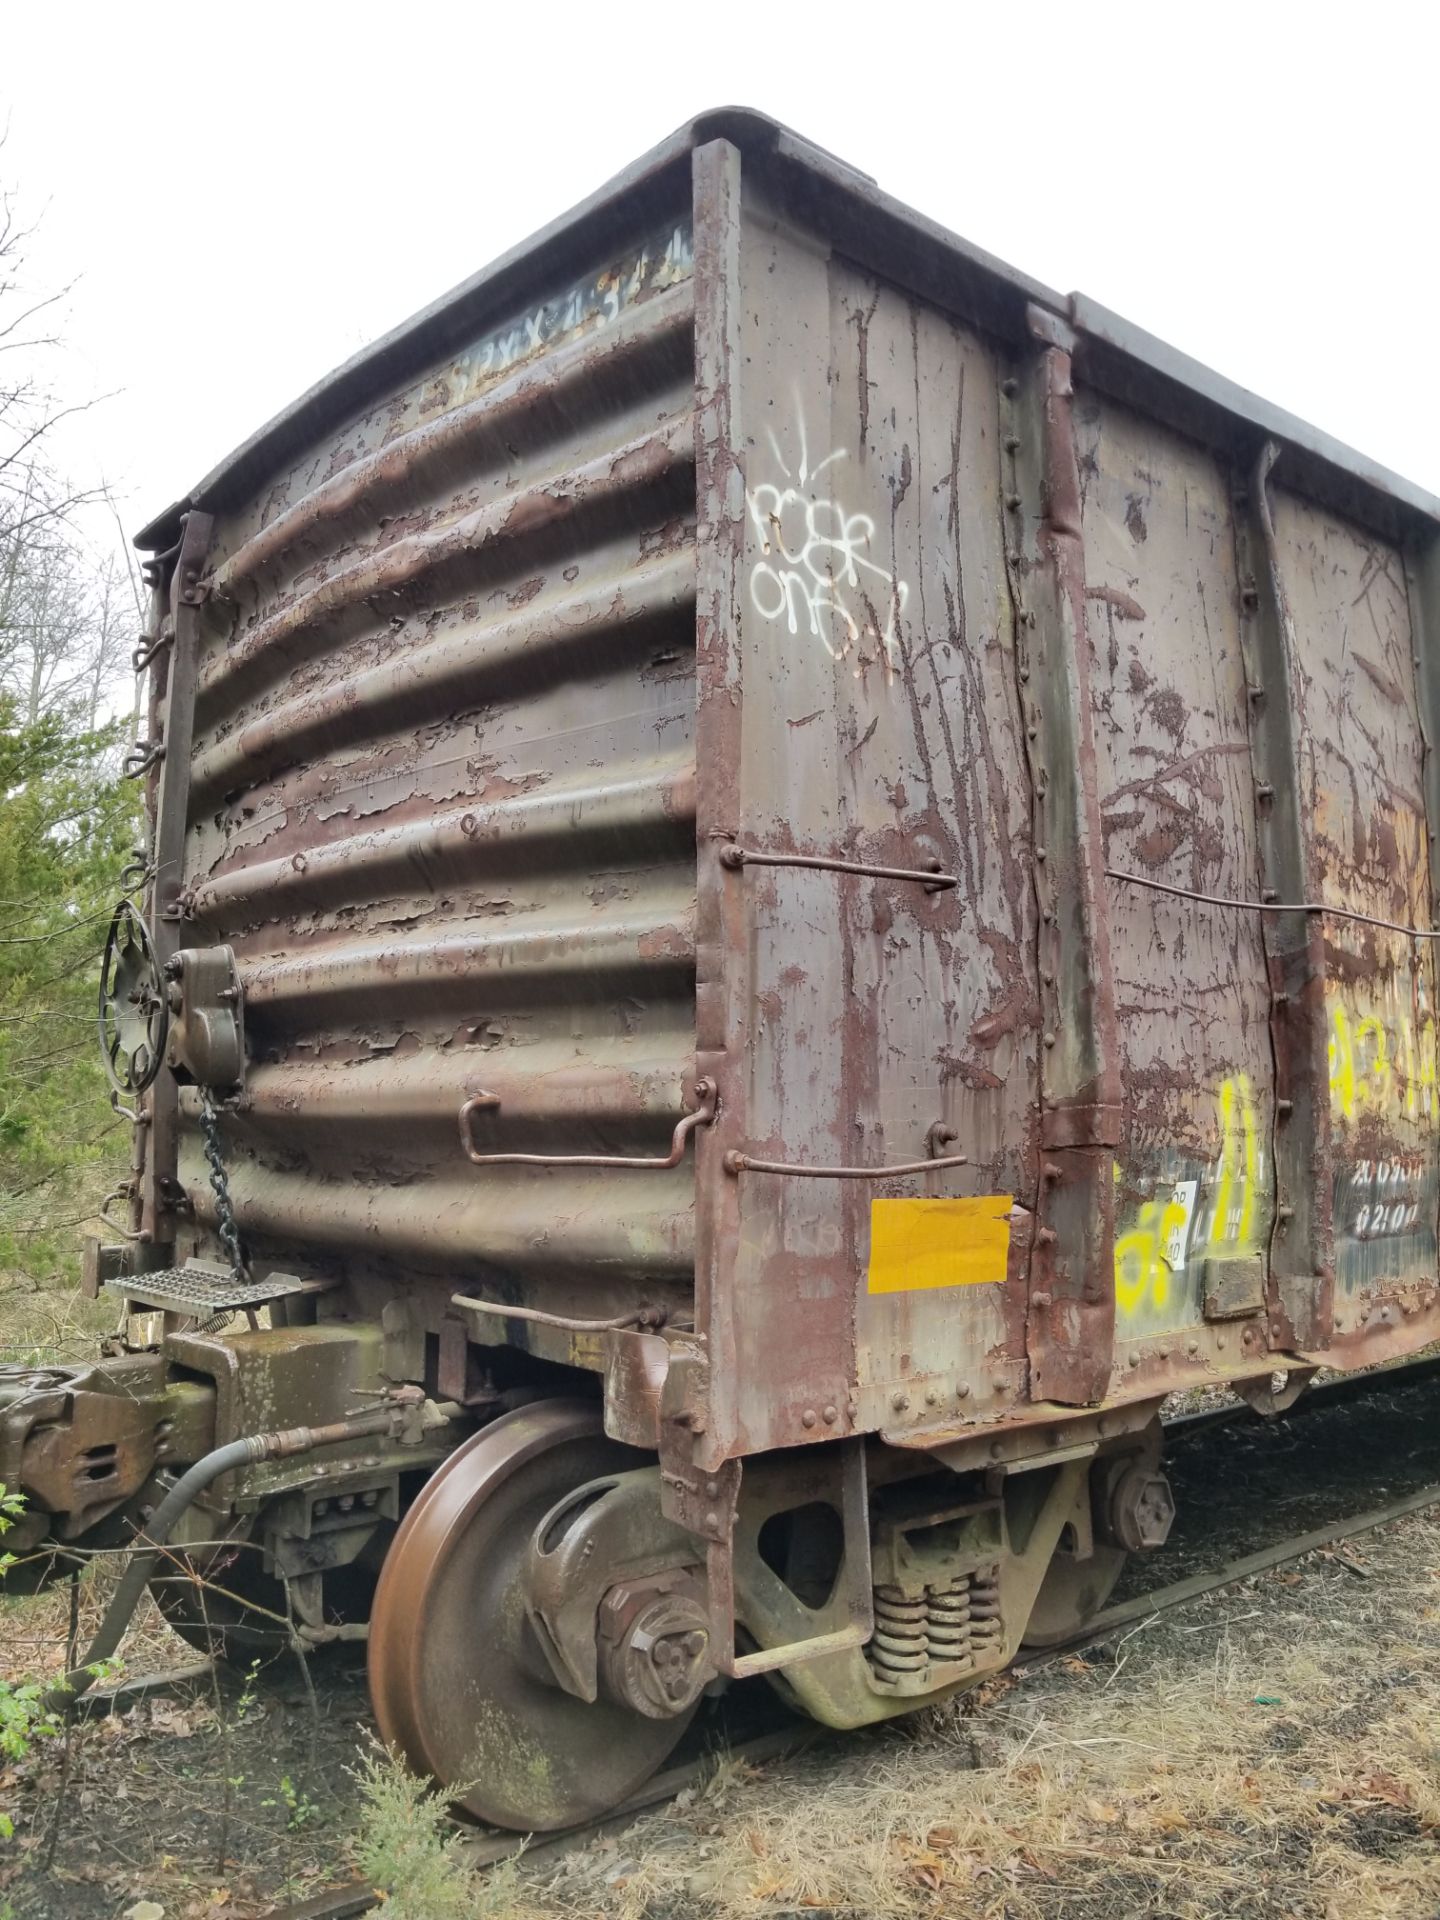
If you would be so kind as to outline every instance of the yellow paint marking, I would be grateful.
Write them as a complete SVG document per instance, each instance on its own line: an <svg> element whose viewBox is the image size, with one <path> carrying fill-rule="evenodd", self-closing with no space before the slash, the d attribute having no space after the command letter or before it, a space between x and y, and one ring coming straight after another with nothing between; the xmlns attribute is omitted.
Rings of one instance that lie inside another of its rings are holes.
<svg viewBox="0 0 1440 1920"><path fill-rule="evenodd" d="M1130 1228L1116 1237L1114 1245L1114 1279L1117 1310L1123 1318L1163 1315L1175 1304L1183 1305L1183 1286L1176 1286L1173 1275L1185 1272L1193 1252L1211 1261L1250 1258L1258 1252L1257 1214L1262 1202L1262 1142L1254 1092L1248 1075L1240 1073L1224 1079L1217 1088L1219 1155L1212 1168L1213 1200L1190 1239L1191 1213L1183 1181L1140 1205ZM1116 1182L1122 1177L1118 1161L1114 1168Z"/></svg>
<svg viewBox="0 0 1440 1920"><path fill-rule="evenodd" d="M1409 1011L1392 1017L1349 1006L1338 994L1330 994L1329 1077L1332 1113L1352 1123L1371 1111L1385 1115L1430 1116L1434 1108L1436 1085L1436 1036L1433 1016L1422 1010L1418 1023Z"/></svg>
<svg viewBox="0 0 1440 1920"><path fill-rule="evenodd" d="M1354 1119L1356 1103L1356 1081L1355 1064L1349 1017L1344 1005L1337 1001L1332 1008L1332 1030L1329 1046L1329 1078L1333 1106L1347 1119Z"/></svg>
<svg viewBox="0 0 1440 1920"><path fill-rule="evenodd" d="M1359 1021L1356 1035L1358 1047L1370 1039L1374 1044L1369 1073L1356 1092L1363 1092L1367 1103L1382 1111L1386 1110L1390 1102L1390 1065L1386 1030L1379 1019L1370 1014Z"/></svg>
<svg viewBox="0 0 1440 1920"><path fill-rule="evenodd" d="M960 1199L872 1199L868 1291L873 1294L1002 1282L1007 1278L1012 1197L1006 1194Z"/></svg>
<svg viewBox="0 0 1440 1920"><path fill-rule="evenodd" d="M1253 1237L1259 1170L1259 1138L1254 1099L1248 1076L1242 1073L1222 1082L1219 1091L1219 1117L1221 1140L1221 1159L1209 1239L1212 1248L1227 1244L1248 1252Z"/></svg>

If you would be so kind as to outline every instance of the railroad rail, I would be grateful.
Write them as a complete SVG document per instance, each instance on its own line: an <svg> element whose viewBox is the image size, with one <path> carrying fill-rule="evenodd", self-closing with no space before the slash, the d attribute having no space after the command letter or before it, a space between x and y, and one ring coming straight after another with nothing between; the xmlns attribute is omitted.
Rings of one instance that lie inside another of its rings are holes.
<svg viewBox="0 0 1440 1920"><path fill-rule="evenodd" d="M1431 1351L1417 1357L1341 1375L1310 1386L1282 1413L1285 1420L1365 1397L1381 1386L1387 1391L1419 1383L1440 1371L1440 1351ZM1165 1416L1163 1425L1167 1440L1208 1428L1235 1423L1252 1414L1259 1419L1278 1417L1260 1413L1248 1402L1238 1397L1215 1405Z"/></svg>

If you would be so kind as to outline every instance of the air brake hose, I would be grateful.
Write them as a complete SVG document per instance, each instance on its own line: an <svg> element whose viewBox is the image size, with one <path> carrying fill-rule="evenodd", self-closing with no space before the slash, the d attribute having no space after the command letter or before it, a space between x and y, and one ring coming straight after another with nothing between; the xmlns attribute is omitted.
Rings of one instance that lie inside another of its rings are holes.
<svg viewBox="0 0 1440 1920"><path fill-rule="evenodd" d="M49 1689L44 1697L44 1709L51 1714L61 1713L87 1691L97 1677L91 1669L113 1655L129 1625L171 1531L199 1495L225 1473L237 1467L310 1452L320 1446L396 1430L398 1409L391 1406L327 1425L297 1428L243 1437L218 1446L188 1468L161 1501L139 1535L145 1544L133 1553L81 1665Z"/></svg>

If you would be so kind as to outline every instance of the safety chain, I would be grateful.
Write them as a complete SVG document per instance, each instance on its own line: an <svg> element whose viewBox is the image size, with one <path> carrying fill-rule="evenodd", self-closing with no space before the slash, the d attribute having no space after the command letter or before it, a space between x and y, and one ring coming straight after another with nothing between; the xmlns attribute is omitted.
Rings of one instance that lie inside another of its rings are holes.
<svg viewBox="0 0 1440 1920"><path fill-rule="evenodd" d="M250 1277L243 1256L224 1164L218 1112L209 1088L201 1086L200 1091L200 1123L205 1157L209 1167L209 1181L216 1198L217 1235L229 1258L233 1276L240 1284L248 1284Z"/></svg>

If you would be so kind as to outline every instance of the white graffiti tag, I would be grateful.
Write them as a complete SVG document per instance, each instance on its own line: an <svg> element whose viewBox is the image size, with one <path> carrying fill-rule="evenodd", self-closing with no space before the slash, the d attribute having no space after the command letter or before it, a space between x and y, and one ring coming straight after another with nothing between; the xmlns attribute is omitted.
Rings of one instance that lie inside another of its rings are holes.
<svg viewBox="0 0 1440 1920"><path fill-rule="evenodd" d="M762 556L751 569L750 590L754 609L768 622L784 621L791 636L803 633L818 639L835 662L853 659L856 678L877 658L889 682L903 663L898 624L909 596L909 585L869 557L876 526L870 515L849 510L837 496L820 493L815 484L824 469L847 457L844 449L835 449L811 467L802 417L797 422L800 451L796 469L791 469L772 433L769 439L786 484L763 483L747 492L747 505ZM879 652L871 655L866 643L873 643Z"/></svg>

